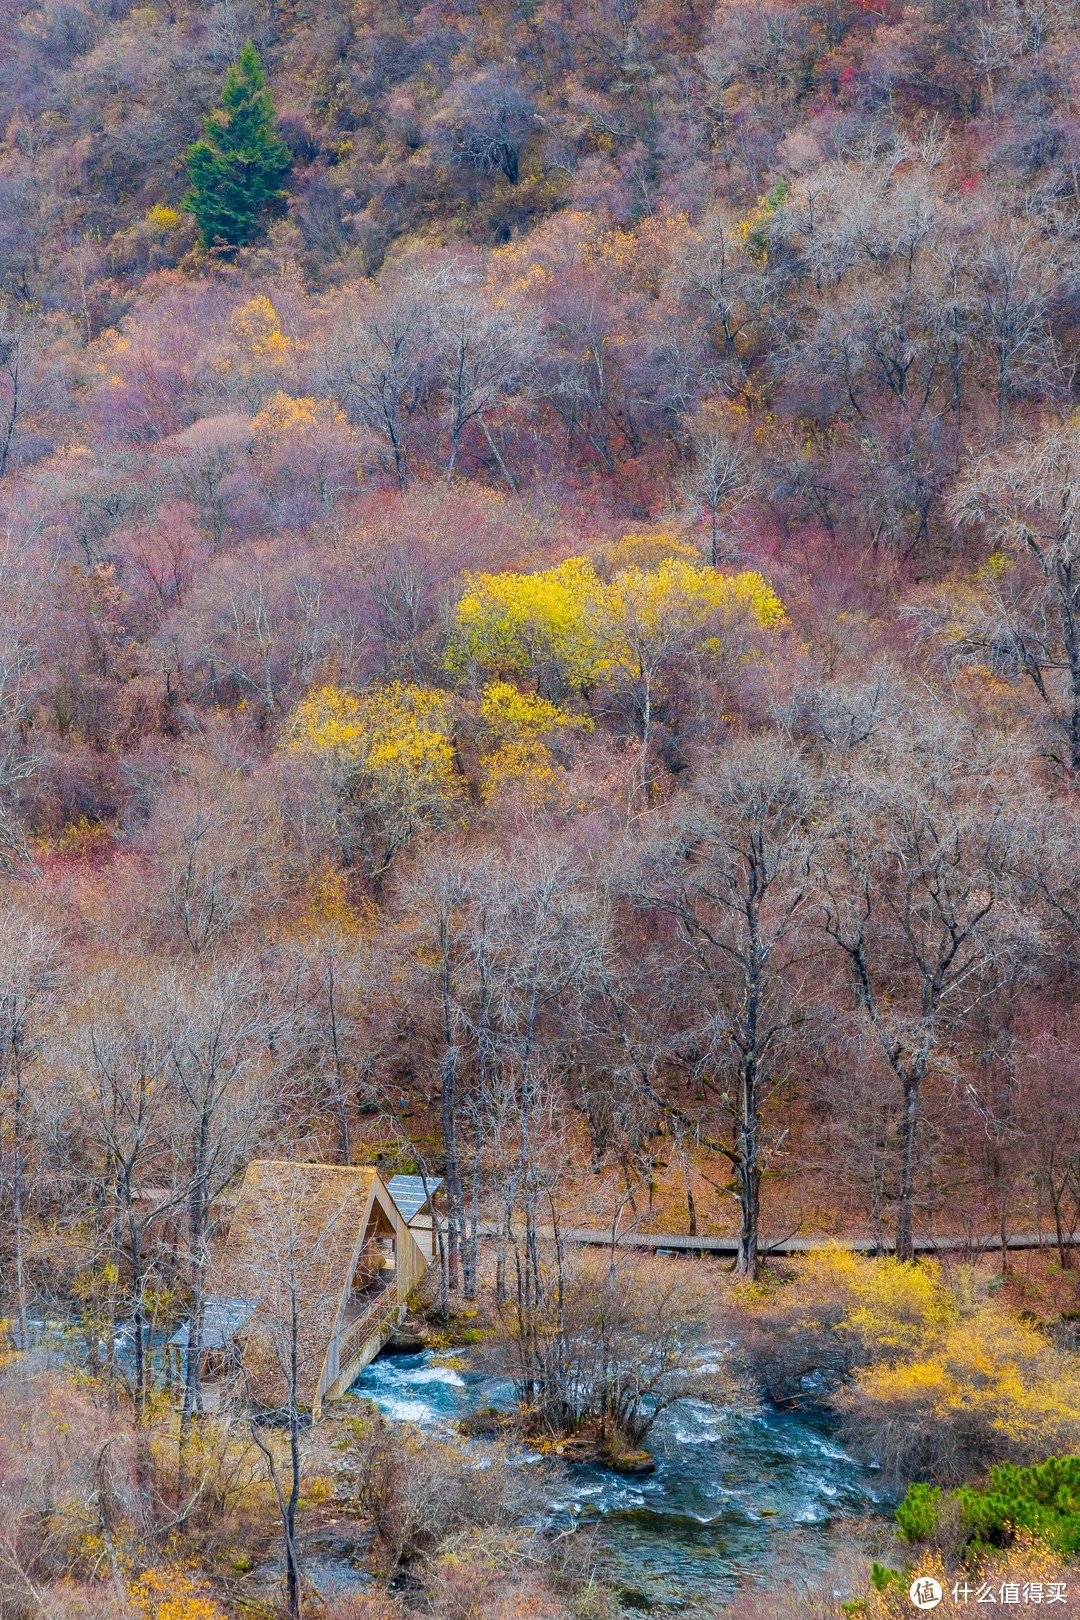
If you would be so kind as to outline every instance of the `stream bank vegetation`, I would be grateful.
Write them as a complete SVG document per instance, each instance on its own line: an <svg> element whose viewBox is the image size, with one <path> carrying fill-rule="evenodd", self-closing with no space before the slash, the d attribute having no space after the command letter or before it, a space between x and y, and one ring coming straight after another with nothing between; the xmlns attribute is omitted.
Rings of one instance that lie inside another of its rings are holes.
<svg viewBox="0 0 1080 1620"><path fill-rule="evenodd" d="M546 1440L557 1455L584 1461L594 1455L622 1472L645 1472L654 1465L644 1445L655 1423L675 1404L692 1399L720 1402L732 1392L717 1359L717 1298L709 1276L701 1270L611 1251L607 1258L580 1250L570 1258L557 1245L533 1252L532 1272L503 1318L498 1349L501 1365L512 1376L522 1430L532 1438Z"/></svg>
<svg viewBox="0 0 1080 1620"><path fill-rule="evenodd" d="M1003 1302L991 1279L968 1265L946 1269L936 1262L906 1263L891 1258L869 1259L836 1248L806 1258L791 1281L749 1302L744 1349L751 1369L771 1398L787 1405L827 1401L842 1414L847 1435L895 1481L924 1478L952 1484L982 1475L995 1462L1035 1463L1052 1454L1080 1451L1080 1360L1070 1334L1054 1333L1053 1325Z"/></svg>
<svg viewBox="0 0 1080 1620"><path fill-rule="evenodd" d="M223 1620L235 1613L270 1615L281 1612L283 1558L280 1515L264 1453L270 1449L282 1474L288 1467L288 1433L265 1428L255 1443L246 1423L203 1420L187 1444L180 1475L178 1416L165 1407L135 1423L87 1377L29 1364L20 1356L0 1371L2 1460L0 1464L0 1602L5 1617L45 1613L63 1620ZM552 1620L613 1620L618 1610L592 1568L588 1538L554 1539L537 1528L540 1498L533 1471L511 1463L500 1442L485 1445L479 1457L458 1443L386 1421L373 1409L358 1416L332 1419L304 1436L297 1537L301 1565L331 1544L345 1570L352 1569L351 1596L327 1594L316 1610L343 1620L410 1614L460 1617L536 1613ZM394 1597L391 1583L407 1593L407 1604Z"/></svg>
<svg viewBox="0 0 1080 1620"><path fill-rule="evenodd" d="M705 1261L637 1256L628 1249L571 1249L561 1266L554 1239L536 1241L534 1279L498 1305L496 1246L486 1248L478 1312L457 1293L447 1327L435 1271L415 1307L452 1367L466 1353L513 1382L517 1411L480 1412L463 1439L422 1429L348 1400L313 1427L282 1422L253 1430L243 1414L199 1417L185 1430L176 1398L157 1388L139 1408L131 1397L130 1363L92 1368L68 1339L28 1354L8 1345L3 1368L0 1560L6 1611L21 1617L29 1590L49 1591L50 1613L173 1620L177 1591L200 1620L276 1605L283 1566L296 1568L301 1603L326 1552L364 1571L365 1592L325 1597L327 1612L345 1619L427 1614L473 1620L525 1610L558 1620L611 1620L620 1611L586 1533L567 1536L547 1526L547 1471L585 1460L640 1473L654 1425L681 1402L811 1404L837 1413L848 1444L879 1462L900 1503L895 1537L885 1521L848 1527L844 1557L820 1572L820 1614L894 1615L890 1578L946 1570L951 1579L1038 1579L1051 1563L1064 1570L1075 1549L1075 1478L1080 1452L1080 1359L1054 1323L1004 1297L995 1268L865 1258L835 1247L774 1268L751 1285ZM289 1477L294 1442L300 1480L292 1550L283 1548L281 1506L273 1481ZM794 1597L746 1592L732 1613L786 1620L800 1611ZM828 1585L862 1608L840 1611ZM96 1338L100 1304L79 1331ZM520 1275L511 1237L507 1272ZM522 1465L522 1442L542 1459Z"/></svg>
<svg viewBox="0 0 1080 1620"><path fill-rule="evenodd" d="M1071 1614L1077 1608L1080 1534L1076 1485L1080 1472L1080 1361L1072 1328L1003 1299L999 1279L976 1265L863 1257L835 1247L808 1257L785 1275L743 1292L729 1317L748 1376L783 1406L822 1405L838 1413L847 1442L877 1463L898 1497L892 1538L880 1526L861 1526L863 1559L836 1559L831 1597L824 1577L816 1601L802 1593L746 1594L745 1606L730 1611L759 1620L783 1620L806 1613L837 1620L844 1614L888 1620L911 1613L910 1587L919 1579L936 1579L945 1594L944 1612L960 1614L967 1601L1021 1602L1003 1592L1029 1592Z"/></svg>

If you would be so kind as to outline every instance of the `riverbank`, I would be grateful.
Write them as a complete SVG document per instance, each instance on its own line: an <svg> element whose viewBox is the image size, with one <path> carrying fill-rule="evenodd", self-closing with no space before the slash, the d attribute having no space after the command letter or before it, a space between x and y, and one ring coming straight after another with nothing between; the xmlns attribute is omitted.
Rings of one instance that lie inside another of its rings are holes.
<svg viewBox="0 0 1080 1620"><path fill-rule="evenodd" d="M658 1423L648 1442L656 1467L644 1476L622 1475L600 1465L548 1452L545 1458L546 1513L551 1529L593 1532L598 1566L626 1608L705 1614L747 1581L779 1583L828 1566L839 1534L888 1511L892 1500L877 1470L859 1463L839 1442L835 1424L824 1414L781 1412L765 1405L722 1406L695 1401L674 1407ZM455 1352L452 1360L436 1351L381 1356L364 1373L351 1393L374 1403L385 1416L434 1436L456 1434L462 1419L484 1407L511 1415L515 1406L510 1385L484 1371L475 1352ZM541 1453L522 1445L516 1456L522 1468L541 1462Z"/></svg>

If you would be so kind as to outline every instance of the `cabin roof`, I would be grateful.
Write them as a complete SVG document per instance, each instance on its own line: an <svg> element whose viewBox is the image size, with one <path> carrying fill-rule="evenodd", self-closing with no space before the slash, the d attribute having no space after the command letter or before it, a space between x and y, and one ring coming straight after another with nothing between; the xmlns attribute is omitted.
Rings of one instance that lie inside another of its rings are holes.
<svg viewBox="0 0 1080 1620"><path fill-rule="evenodd" d="M326 1389L343 1387L340 1343L335 1337L365 1239L393 1235L395 1268L382 1292L370 1297L370 1304L390 1294L396 1307L403 1304L409 1290L423 1274L426 1262L401 1210L374 1168L262 1160L250 1163L233 1202L229 1231L213 1269L215 1292L205 1302L203 1349L220 1349L233 1339L241 1346L246 1398L267 1409L282 1409L289 1397L289 1373L295 1325L299 1405L317 1411ZM189 1345L190 1323L184 1324L169 1342L183 1350Z"/></svg>
<svg viewBox="0 0 1080 1620"><path fill-rule="evenodd" d="M322 1368L376 1194L377 1174L372 1168L262 1160L250 1163L238 1194L224 1248L214 1274L220 1291L232 1298L258 1297L258 1308L243 1325L244 1365L253 1397L267 1407L281 1406L287 1399L293 1315L296 1319L300 1402L307 1406L316 1401ZM397 1211L378 1183L388 1229Z"/></svg>
<svg viewBox="0 0 1080 1620"><path fill-rule="evenodd" d="M407 1223L412 1221L427 1205L443 1183L443 1179L400 1174L392 1177L386 1183L387 1189Z"/></svg>
<svg viewBox="0 0 1080 1620"><path fill-rule="evenodd" d="M257 1298L230 1298L212 1294L205 1299L202 1341L203 1350L223 1349L245 1324L260 1303ZM184 1349L188 1346L190 1334L190 1321L182 1324L169 1340L169 1344Z"/></svg>

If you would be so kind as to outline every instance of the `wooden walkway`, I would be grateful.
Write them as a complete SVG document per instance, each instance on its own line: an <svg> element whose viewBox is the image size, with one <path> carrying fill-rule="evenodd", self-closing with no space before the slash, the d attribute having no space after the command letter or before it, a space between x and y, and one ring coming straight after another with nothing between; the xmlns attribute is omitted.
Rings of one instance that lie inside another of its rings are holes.
<svg viewBox="0 0 1080 1620"><path fill-rule="evenodd" d="M328 1347L322 1378L323 1390L320 1401L330 1401L343 1395L366 1367L379 1353L406 1314L408 1298L402 1298L394 1281L377 1296L351 1321L344 1322Z"/></svg>
<svg viewBox="0 0 1080 1620"><path fill-rule="evenodd" d="M655 1233L628 1228L617 1235L617 1247L676 1253L704 1254L735 1258L739 1242L733 1237ZM845 1249L864 1254L892 1253L892 1244L881 1245L867 1238L790 1236L774 1239L762 1237L759 1241L761 1257L805 1254L837 1245ZM917 1254L971 1254L1001 1251L1000 1235L975 1234L970 1236L916 1236L913 1247ZM561 1228L558 1235L564 1243L608 1248L612 1240L612 1231L599 1228ZM1056 1235L1041 1233L1018 1233L1007 1236L1005 1247L1010 1251L1057 1249ZM500 1229L495 1223L479 1222L478 1233L481 1237L497 1237ZM540 1236L548 1240L554 1240L554 1228L541 1227ZM1069 1248L1080 1245L1079 1236L1066 1241Z"/></svg>

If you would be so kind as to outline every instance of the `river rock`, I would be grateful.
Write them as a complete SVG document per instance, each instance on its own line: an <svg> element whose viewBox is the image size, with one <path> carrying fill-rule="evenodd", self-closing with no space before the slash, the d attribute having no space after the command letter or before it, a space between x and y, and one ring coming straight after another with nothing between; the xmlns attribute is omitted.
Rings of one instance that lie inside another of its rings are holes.
<svg viewBox="0 0 1080 1620"><path fill-rule="evenodd" d="M398 1326L388 1339L384 1347L385 1351L392 1353L407 1354L417 1353L427 1348L428 1342L426 1328L422 1322L406 1321Z"/></svg>
<svg viewBox="0 0 1080 1620"><path fill-rule="evenodd" d="M606 1460L601 1447L595 1435L588 1433L569 1435L554 1446L554 1454L564 1461L574 1463L593 1463Z"/></svg>
<svg viewBox="0 0 1080 1620"><path fill-rule="evenodd" d="M488 1405L466 1414L458 1422L458 1431L467 1437L496 1435L503 1431L506 1421L506 1414L495 1407Z"/></svg>
<svg viewBox="0 0 1080 1620"><path fill-rule="evenodd" d="M655 1458L643 1448L611 1455L608 1461L609 1465L615 1472L631 1475L643 1475L655 1472L657 1465Z"/></svg>

